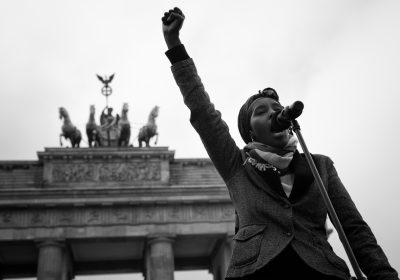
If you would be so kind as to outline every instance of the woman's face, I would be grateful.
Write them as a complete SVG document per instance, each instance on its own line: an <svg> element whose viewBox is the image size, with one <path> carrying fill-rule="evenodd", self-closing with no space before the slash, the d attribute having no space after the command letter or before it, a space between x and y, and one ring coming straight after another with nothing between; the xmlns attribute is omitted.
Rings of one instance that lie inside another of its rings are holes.
<svg viewBox="0 0 400 280"><path fill-rule="evenodd" d="M279 148L283 148L287 144L289 140L289 131L287 130L277 133L271 132L271 127L272 117L274 113L283 109L283 107L275 100L271 98L265 97L256 99L251 105L250 108L251 112L250 123L251 130L250 132L254 141L260 142L267 145Z"/></svg>

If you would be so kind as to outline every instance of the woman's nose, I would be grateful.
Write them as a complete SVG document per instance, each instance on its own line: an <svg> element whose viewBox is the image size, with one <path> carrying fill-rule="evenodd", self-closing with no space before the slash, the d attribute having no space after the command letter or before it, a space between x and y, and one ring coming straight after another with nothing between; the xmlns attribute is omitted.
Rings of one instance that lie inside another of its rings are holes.
<svg viewBox="0 0 400 280"><path fill-rule="evenodd" d="M270 120L271 120L275 112L273 111L269 113L268 118Z"/></svg>

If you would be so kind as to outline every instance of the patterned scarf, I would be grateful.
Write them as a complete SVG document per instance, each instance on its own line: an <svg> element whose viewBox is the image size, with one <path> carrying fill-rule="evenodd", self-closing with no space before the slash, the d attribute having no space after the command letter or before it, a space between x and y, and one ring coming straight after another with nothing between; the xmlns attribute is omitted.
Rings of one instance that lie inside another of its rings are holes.
<svg viewBox="0 0 400 280"><path fill-rule="evenodd" d="M294 153L297 147L298 139L293 135L291 135L287 144L282 148L278 148L274 147L258 142L250 142L244 147L247 157L244 164L249 163L261 171L264 171L268 169L275 171L280 174L282 169L283 170L287 169L290 163L293 158Z"/></svg>

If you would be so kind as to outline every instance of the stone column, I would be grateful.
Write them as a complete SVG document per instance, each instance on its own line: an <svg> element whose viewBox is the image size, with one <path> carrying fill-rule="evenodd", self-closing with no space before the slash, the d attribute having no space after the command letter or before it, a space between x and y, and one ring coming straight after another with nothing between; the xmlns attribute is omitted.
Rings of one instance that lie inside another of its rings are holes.
<svg viewBox="0 0 400 280"><path fill-rule="evenodd" d="M225 279L226 272L228 268L232 252L232 236L228 236L221 240L221 241L216 249L214 254L212 258L212 267L211 271L213 275L213 280L221 280Z"/></svg>
<svg viewBox="0 0 400 280"><path fill-rule="evenodd" d="M63 241L55 240L46 240L38 243L39 253L37 276L37 280L70 280L71 278L69 257L67 256L67 252L65 248L65 244Z"/></svg>
<svg viewBox="0 0 400 280"><path fill-rule="evenodd" d="M158 236L149 239L145 258L146 271L145 280L174 280L174 263L173 242L173 238L169 237Z"/></svg>
<svg viewBox="0 0 400 280"><path fill-rule="evenodd" d="M66 247L63 252L63 263L62 272L62 276L61 280L70 280L74 278L73 275L72 264L71 253Z"/></svg>

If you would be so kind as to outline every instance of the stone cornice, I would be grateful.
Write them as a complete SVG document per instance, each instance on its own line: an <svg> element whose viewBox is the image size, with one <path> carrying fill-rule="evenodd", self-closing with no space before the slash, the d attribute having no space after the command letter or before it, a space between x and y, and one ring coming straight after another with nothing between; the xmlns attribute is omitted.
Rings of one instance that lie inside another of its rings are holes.
<svg viewBox="0 0 400 280"><path fill-rule="evenodd" d="M148 159L155 158L164 160L165 159L173 159L175 151L168 150L168 147L135 148L106 148L101 147L97 148L45 148L45 152L37 152L39 161L48 161L63 160L61 161L70 160L83 160L87 161L96 160L102 160L139 159Z"/></svg>
<svg viewBox="0 0 400 280"><path fill-rule="evenodd" d="M10 170L17 169L29 169L32 167L41 167L44 165L38 161L22 160L1 160L0 163L0 169Z"/></svg>

